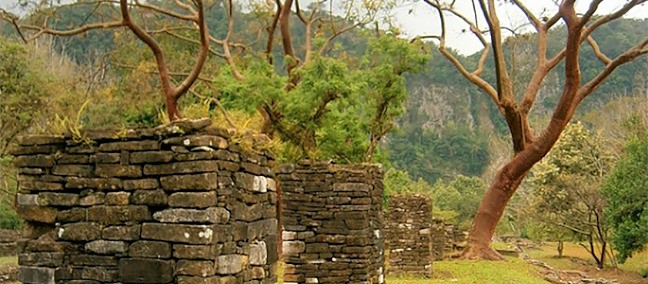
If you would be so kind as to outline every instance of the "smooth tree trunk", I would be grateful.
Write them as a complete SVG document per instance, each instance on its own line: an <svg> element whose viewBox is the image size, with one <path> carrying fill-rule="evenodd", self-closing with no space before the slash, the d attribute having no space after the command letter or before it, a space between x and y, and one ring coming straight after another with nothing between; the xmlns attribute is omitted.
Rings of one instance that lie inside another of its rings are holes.
<svg viewBox="0 0 648 284"><path fill-rule="evenodd" d="M508 169L514 162L512 161L501 169L497 174L484 196L478 209L471 229L468 236L467 245L462 254L462 258L467 259L478 259L501 260L505 259L499 253L492 248L492 239L499 221L503 215L505 209L509 201L524 177L524 175L518 176L510 176Z"/></svg>

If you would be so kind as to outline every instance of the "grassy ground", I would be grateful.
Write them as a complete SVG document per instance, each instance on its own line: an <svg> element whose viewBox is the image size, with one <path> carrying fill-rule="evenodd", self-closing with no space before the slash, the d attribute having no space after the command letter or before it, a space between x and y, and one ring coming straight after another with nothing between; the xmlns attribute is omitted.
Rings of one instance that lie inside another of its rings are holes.
<svg viewBox="0 0 648 284"><path fill-rule="evenodd" d="M556 243L546 243L538 250L528 250L527 252L531 258L543 261L555 268L566 270L579 270L585 272L591 277L601 277L609 279L616 279L621 283L648 283L648 279L643 279L640 275L640 271L648 269L648 250L635 255L623 264L619 264L617 269L611 267L607 267L601 270L597 269L592 258L586 250L577 244L573 243L565 243L562 259L557 257Z"/></svg>
<svg viewBox="0 0 648 284"><path fill-rule="evenodd" d="M482 284L480 283L505 284L543 284L548 283L539 276L538 269L517 258L507 258L507 262L477 261L451 260L435 262L433 265L433 275L432 279L425 279L409 277L389 277L386 279L388 284L412 284L435 283Z"/></svg>
<svg viewBox="0 0 648 284"><path fill-rule="evenodd" d="M17 265L17 257L15 256L9 256L7 257L0 257L0 266L11 265Z"/></svg>

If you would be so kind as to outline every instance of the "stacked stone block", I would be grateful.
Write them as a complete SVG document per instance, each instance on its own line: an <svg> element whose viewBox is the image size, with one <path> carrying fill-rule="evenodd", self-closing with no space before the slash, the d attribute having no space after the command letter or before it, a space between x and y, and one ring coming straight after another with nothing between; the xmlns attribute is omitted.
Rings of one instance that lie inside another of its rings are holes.
<svg viewBox="0 0 648 284"><path fill-rule="evenodd" d="M432 242L433 260L443 260L445 256L445 251L448 241L446 237L446 225L443 220L439 219L432 219Z"/></svg>
<svg viewBox="0 0 648 284"><path fill-rule="evenodd" d="M0 229L0 256L12 256L16 255L17 251L16 241L20 238L20 232L15 230Z"/></svg>
<svg viewBox="0 0 648 284"><path fill-rule="evenodd" d="M384 264L382 227L383 171L378 165L349 165L345 166L326 163L304 161L296 165L284 165L279 167L278 178L280 182L282 194L283 241L284 283L384 283L383 270Z"/></svg>
<svg viewBox="0 0 648 284"><path fill-rule="evenodd" d="M277 257L276 183L270 170L274 162L270 155L251 152L228 140L233 133L210 126L209 120L179 122L153 129L130 130L86 133L82 137L44 136L26 136L18 139L18 146L12 149L15 165L18 169L20 190L17 199L17 212L26 222L22 240L19 245L19 280L26 283L275 283L274 271Z"/></svg>
<svg viewBox="0 0 648 284"><path fill-rule="evenodd" d="M390 196L387 209L388 211L385 223L385 243L386 247L389 252L389 266L387 273L391 275L398 274L404 274L429 277L431 273L433 258L432 243L432 200L428 196L414 194L410 195L398 195Z"/></svg>

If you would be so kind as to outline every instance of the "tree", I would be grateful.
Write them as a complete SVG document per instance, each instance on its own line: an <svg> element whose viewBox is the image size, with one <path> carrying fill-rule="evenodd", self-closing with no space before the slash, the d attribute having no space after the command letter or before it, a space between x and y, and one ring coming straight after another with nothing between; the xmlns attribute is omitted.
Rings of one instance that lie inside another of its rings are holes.
<svg viewBox="0 0 648 284"><path fill-rule="evenodd" d="M29 128L38 115L37 115L45 105L46 95L44 83L40 74L29 65L29 54L26 47L20 44L0 38L0 96L2 99L0 101L0 158L4 157L8 146L14 139L19 134Z"/></svg>
<svg viewBox="0 0 648 284"><path fill-rule="evenodd" d="M533 167L529 181L531 198L527 215L548 227L554 227L549 231L558 233L559 253L561 255L561 246L567 231L578 240L585 238L587 245L581 244L593 258L599 268L603 268L609 251L608 242L608 227L604 215L605 199L601 193L600 187L613 162L612 154L601 147L602 143L600 137L589 132L579 121L567 126L556 144L543 160Z"/></svg>
<svg viewBox="0 0 648 284"><path fill-rule="evenodd" d="M483 0L473 1L473 15L462 14L454 5L455 1L425 0L428 5L434 8L437 12L441 28L441 35L420 36L439 41L438 49L468 81L480 88L493 102L506 121L513 147L513 156L496 174L478 209L469 234L467 246L462 254L464 258L500 260L504 258L491 248L491 239L508 203L530 169L546 155L554 145L584 99L591 95L616 69L648 52L648 38L641 40L630 48L618 52L617 56L611 58L603 52L591 34L597 29L618 19L636 7L646 2L646 0L626 0L618 9L607 15L594 17L602 0L592 0L586 11L576 12L575 0L559 0L557 12L549 16L536 15L519 0L506 1L507 5L511 5L525 15L534 32L536 62L531 76L523 90L516 90L511 77L513 71L504 53L504 28L499 21L498 10L502 7L494 0ZM477 37L484 47L483 52L475 69L471 72L451 53L446 49L446 37L447 33L446 20L448 16L457 17L468 25L468 31ZM543 82L552 71L562 69L564 76L564 83L559 100L549 121L540 132L534 132L529 123L529 113L535 102ZM596 70L594 75L583 82L582 71L579 61L582 53L581 48L584 43L588 44L603 66ZM549 31L561 21L565 23L566 33L563 47L555 54L548 54L547 44ZM495 84L483 78L485 64L491 52L495 68ZM486 22L488 27L479 27L480 22ZM490 43L485 37L490 36Z"/></svg>
<svg viewBox="0 0 648 284"><path fill-rule="evenodd" d="M202 0L192 0L190 5L179 0L174 2L176 10L167 9L146 3L135 1L119 0L119 13L107 13L98 18L108 18L104 21L102 20L89 24L85 24L69 29L62 29L50 28L50 16L55 15L60 6L46 7L40 7L40 12L32 15L32 20L37 23L30 24L22 22L19 17L6 11L0 10L0 18L14 25L19 35L25 43L31 42L45 34L62 37L83 34L87 32L102 29L127 28L143 43L149 48L155 59L162 91L165 98L166 111L170 120L176 120L182 117L178 109L178 101L196 81L208 56L209 50L209 33L204 14L204 5ZM188 27L197 26L199 38L198 42L200 47L196 55L196 59L191 71L187 73L183 81L176 85L172 81L172 73L169 69L167 58L160 44L146 28L136 22L132 15L131 11L134 7L139 8L143 18L152 17L157 14L188 22ZM92 5L96 7L88 15L87 19L97 10L104 11L98 7L107 7L106 11L112 11L112 1L104 0L86 2L82 1L63 6L78 5Z"/></svg>
<svg viewBox="0 0 648 284"><path fill-rule="evenodd" d="M602 186L603 194L607 197L607 204L605 211L609 225L613 230L611 242L619 253L619 261L623 262L634 254L643 250L648 242L648 133L645 122L640 124L638 116L634 116L630 121L635 121L631 125L636 132L635 136L630 138L625 153L616 164Z"/></svg>
<svg viewBox="0 0 648 284"><path fill-rule="evenodd" d="M41 33L63 36L99 29L126 27L153 52L157 74L166 98L167 112L171 120L179 118L177 101L186 91L220 105L220 101L240 109L256 111L263 120L261 132L271 137L277 136L292 147L296 157L331 158L347 161L371 161L382 137L393 128L393 119L402 112L406 92L403 75L418 70L427 58L420 43L412 44L397 37L397 33L378 30L371 32L360 27L374 22L379 10L386 4L381 1L359 5L351 1L342 1L333 5L317 2L311 3L307 10L301 7L300 2L291 0L251 4L245 24L248 29L241 29L235 17L242 18L242 13L236 13L234 2L194 1L154 2L125 1L120 1L120 13L110 13L110 1L86 1L51 8L48 12L54 13L68 6L96 5L99 9L89 10L87 19L115 17L112 21L83 24L71 30L49 28L47 20L40 22L36 20L41 13L20 21L6 12L4 18L15 25L25 41L29 42ZM168 71L175 65L168 64L165 59L169 54L186 61L185 53L196 54L196 62L188 73ZM350 32L360 36L356 42L366 46L355 51L346 52L340 43L350 42ZM218 67L201 74L207 53L222 60ZM152 72L131 60L118 60L116 64L141 72ZM198 95L195 87L197 82L208 82L213 97ZM224 28L207 21L205 12L223 17ZM132 15L140 14L141 22L155 17L161 19L139 27ZM242 39L249 37L251 43L246 44L231 42L235 39ZM179 77L185 79L174 88L173 83ZM345 14L338 16L334 15L340 6ZM372 41L366 41L370 34L377 36ZM28 38L22 31L34 31ZM95 17L98 10L106 17ZM29 20L38 22L31 25L24 22ZM129 54L113 53L126 58ZM176 24L184 21L190 24Z"/></svg>
<svg viewBox="0 0 648 284"><path fill-rule="evenodd" d="M470 177L461 175L457 175L455 178L446 184L441 181L437 181L434 185L433 189L434 203L435 209L439 210L446 213L450 212L454 212L454 223L463 228L469 226L470 222L474 217L475 211L479 204L480 198L484 194L486 187L485 183L478 177Z"/></svg>

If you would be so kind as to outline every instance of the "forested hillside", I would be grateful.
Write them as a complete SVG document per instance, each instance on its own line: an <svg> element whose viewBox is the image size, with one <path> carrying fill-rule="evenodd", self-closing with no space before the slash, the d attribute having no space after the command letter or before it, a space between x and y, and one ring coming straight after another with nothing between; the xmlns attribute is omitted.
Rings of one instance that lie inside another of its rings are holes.
<svg viewBox="0 0 648 284"><path fill-rule="evenodd" d="M407 170L413 178L423 178L432 184L437 178L451 179L457 174L481 176L490 164L510 154L500 148L511 148L499 139L508 135L506 124L487 96L463 78L441 54L434 52L423 72L410 76L408 83L409 96L406 113L399 119L400 129L390 137L388 146L390 159L397 167ZM586 120L590 126L604 126L607 118L624 114L613 107L614 102L625 97L646 96L648 89L648 58L643 57L617 70L581 107L579 120ZM593 36L597 39L601 49L615 56L621 51L648 35L648 20L622 19L596 31ZM533 35L521 35L507 40L505 54L516 71L513 75L517 93L523 93L520 89L529 77L535 60ZM554 71L546 80L532 111L546 118L556 105L565 76ZM603 66L587 45L580 60L583 70L583 80L588 80ZM564 39L564 27L559 27L550 33L549 50L554 54ZM467 62L468 66L475 65L481 53L465 57L457 55L462 62ZM493 68L492 59L487 62L484 77L493 82ZM606 104L611 104L606 111L599 110Z"/></svg>

